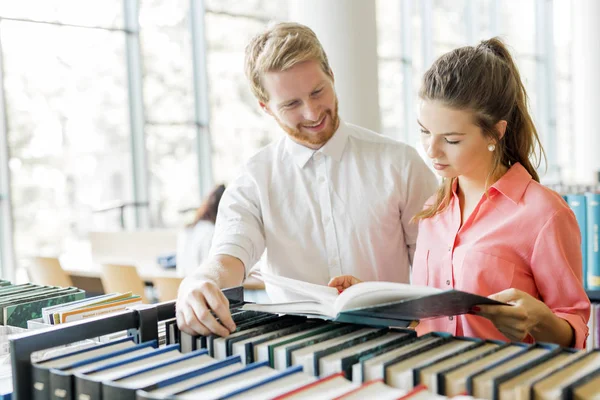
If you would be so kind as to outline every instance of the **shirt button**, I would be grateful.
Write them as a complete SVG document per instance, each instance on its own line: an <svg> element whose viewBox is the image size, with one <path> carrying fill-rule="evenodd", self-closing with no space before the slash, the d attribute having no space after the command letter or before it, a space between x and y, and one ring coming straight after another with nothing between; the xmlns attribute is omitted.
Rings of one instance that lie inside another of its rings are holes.
<svg viewBox="0 0 600 400"><path fill-rule="evenodd" d="M453 320L453 316L450 316L449 319L451 322Z"/></svg>
<svg viewBox="0 0 600 400"><path fill-rule="evenodd" d="M325 216L323 220L325 224L328 224L330 222L330 218L327 216Z"/></svg>
<svg viewBox="0 0 600 400"><path fill-rule="evenodd" d="M450 285L450 280L446 280L446 284L449 285Z"/></svg>

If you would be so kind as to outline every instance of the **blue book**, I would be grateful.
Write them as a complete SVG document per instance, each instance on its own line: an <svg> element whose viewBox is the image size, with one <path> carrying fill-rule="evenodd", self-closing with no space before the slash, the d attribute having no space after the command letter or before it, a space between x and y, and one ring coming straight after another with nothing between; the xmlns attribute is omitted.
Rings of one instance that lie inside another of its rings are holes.
<svg viewBox="0 0 600 400"><path fill-rule="evenodd" d="M235 355L209 365L201 367L192 371L164 380L144 389L137 391L136 396L137 400L149 400L164 399L175 394L208 381L212 380L221 376L229 375L230 373L243 368L241 357L239 355Z"/></svg>
<svg viewBox="0 0 600 400"><path fill-rule="evenodd" d="M110 363L88 371L75 373L75 381L74 386L76 395L75 399L85 398L92 400L97 400L102 399L102 382L116 379L128 375L132 372L150 367L152 365L159 364L176 358L182 354L179 351L179 345L169 345L151 352L134 357Z"/></svg>
<svg viewBox="0 0 600 400"><path fill-rule="evenodd" d="M225 395L239 389L260 381L270 376L276 375L277 371L269 367L268 361L254 363L229 374L200 384L183 391L176 394L177 396L181 395L191 398L220 398Z"/></svg>
<svg viewBox="0 0 600 400"><path fill-rule="evenodd" d="M587 248L588 250L587 239L587 213L586 196L583 194L570 194L566 196L567 203L574 213L580 229L581 239L582 263L582 276L584 287L587 288L587 277L588 255Z"/></svg>
<svg viewBox="0 0 600 400"><path fill-rule="evenodd" d="M152 340L141 344L94 357L90 357L59 366L50 370L49 386L50 388L50 398L74 399L74 374L83 370L89 370L97 368L101 365L119 361L135 357L139 355L149 353L158 347L157 340Z"/></svg>
<svg viewBox="0 0 600 400"><path fill-rule="evenodd" d="M124 349L131 348L136 346L131 337L92 347L89 347L82 350L78 350L42 361L32 364L33 396L34 400L44 400L50 398L50 370L54 368L60 368L85 359L97 357Z"/></svg>
<svg viewBox="0 0 600 400"><path fill-rule="evenodd" d="M600 242L599 238L600 232L600 193L586 193L587 209L587 270L584 279L586 282L585 287L589 290L600 290Z"/></svg>
<svg viewBox="0 0 600 400"><path fill-rule="evenodd" d="M183 373L195 370L200 366L210 364L216 362L213 358L209 356L206 349L196 351L181 355L174 359L147 367L116 379L103 382L102 397L105 399L136 400L136 390L150 388L155 384L166 379L175 377Z"/></svg>

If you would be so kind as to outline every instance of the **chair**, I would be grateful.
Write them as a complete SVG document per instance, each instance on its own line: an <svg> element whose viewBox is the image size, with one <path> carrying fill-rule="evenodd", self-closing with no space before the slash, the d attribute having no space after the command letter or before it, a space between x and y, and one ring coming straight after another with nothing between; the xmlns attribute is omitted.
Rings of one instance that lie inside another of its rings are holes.
<svg viewBox="0 0 600 400"><path fill-rule="evenodd" d="M42 285L66 287L73 286L72 278L63 270L58 258L44 257L34 257L27 269L28 275L31 282Z"/></svg>
<svg viewBox="0 0 600 400"><path fill-rule="evenodd" d="M101 264L102 274L101 278L105 293L111 293L118 292L122 293L131 291L132 293L140 296L143 303L147 304L149 302L145 292L146 288L144 282L138 273L136 267L131 265L107 264Z"/></svg>
<svg viewBox="0 0 600 400"><path fill-rule="evenodd" d="M153 280L154 287L157 293L158 301L163 302L173 300L177 298L178 289L183 278L177 277L154 277Z"/></svg>

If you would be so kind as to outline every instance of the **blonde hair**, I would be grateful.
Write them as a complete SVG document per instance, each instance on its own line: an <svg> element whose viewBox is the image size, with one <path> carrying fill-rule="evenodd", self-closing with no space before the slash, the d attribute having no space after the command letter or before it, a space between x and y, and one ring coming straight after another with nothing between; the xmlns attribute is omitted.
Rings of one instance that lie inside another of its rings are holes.
<svg viewBox="0 0 600 400"><path fill-rule="evenodd" d="M528 97L517 67L504 43L496 37L482 42L477 46L468 46L456 49L441 56L425 73L419 95L422 100L438 101L447 107L473 112L476 124L481 128L485 136L495 139L496 147L494 151L492 168L486 182L486 194L491 178L497 175L502 166L509 168L519 162L538 183L539 177L536 170L545 154L528 108ZM446 209L450 203L453 179L444 179L432 204L416 215L415 220L432 217ZM501 139L495 125L502 120L507 121L505 134Z"/></svg>
<svg viewBox="0 0 600 400"><path fill-rule="evenodd" d="M325 73L332 79L333 78L326 54L315 33L309 28L301 24L288 22L275 24L253 38L247 46L245 52L245 73L251 85L251 90L258 100L266 103L269 99L261 81L262 75L267 72L278 71L284 71L291 68L297 64L307 61L317 61Z"/></svg>

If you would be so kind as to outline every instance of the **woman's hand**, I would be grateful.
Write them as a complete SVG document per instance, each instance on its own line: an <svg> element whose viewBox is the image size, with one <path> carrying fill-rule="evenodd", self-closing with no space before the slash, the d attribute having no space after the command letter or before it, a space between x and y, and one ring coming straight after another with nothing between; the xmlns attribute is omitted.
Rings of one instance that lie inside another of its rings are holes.
<svg viewBox="0 0 600 400"><path fill-rule="evenodd" d="M359 279L351 275L343 275L332 278L328 284L328 286L337 288L340 293L344 290L351 286L361 282Z"/></svg>
<svg viewBox="0 0 600 400"><path fill-rule="evenodd" d="M569 346L573 337L573 330L568 322L556 316L546 304L525 292L513 288L488 296L492 299L512 305L509 306L482 305L474 308L473 313L484 317L492 321L496 328L512 341L523 341L529 334L537 341L546 341L560 344L564 346Z"/></svg>

